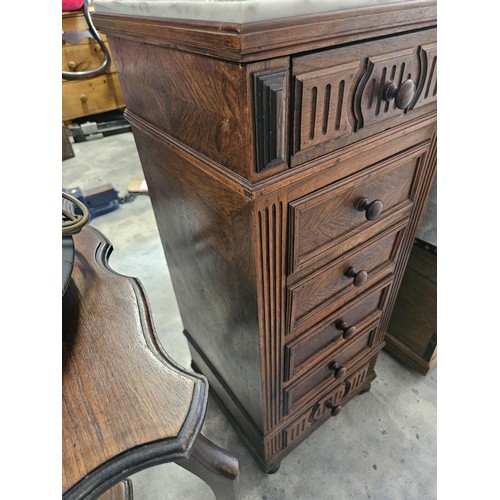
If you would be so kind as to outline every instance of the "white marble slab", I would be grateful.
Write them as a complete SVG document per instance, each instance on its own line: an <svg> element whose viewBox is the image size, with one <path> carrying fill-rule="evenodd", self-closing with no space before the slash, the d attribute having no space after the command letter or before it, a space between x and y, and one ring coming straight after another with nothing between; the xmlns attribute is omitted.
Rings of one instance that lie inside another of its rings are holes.
<svg viewBox="0 0 500 500"><path fill-rule="evenodd" d="M107 13L154 17L240 23L244 23L336 11L362 7L367 7L411 2L415 0L176 0L94 0L93 4L96 13Z"/></svg>

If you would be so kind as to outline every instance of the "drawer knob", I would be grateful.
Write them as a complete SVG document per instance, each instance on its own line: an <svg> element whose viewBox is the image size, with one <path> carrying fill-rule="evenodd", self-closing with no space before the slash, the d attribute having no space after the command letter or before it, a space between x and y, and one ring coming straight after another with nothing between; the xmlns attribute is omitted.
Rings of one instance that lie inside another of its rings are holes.
<svg viewBox="0 0 500 500"><path fill-rule="evenodd" d="M87 97L85 94L82 94L80 97L80 99L82 103L86 103L88 98Z"/></svg>
<svg viewBox="0 0 500 500"><path fill-rule="evenodd" d="M330 370L335 372L334 376L336 377L334 378L341 378L345 375L347 371L345 367L340 366L339 363L334 361L329 366Z"/></svg>
<svg viewBox="0 0 500 500"><path fill-rule="evenodd" d="M340 405L334 405L333 403L329 402L326 404L327 408L331 409L331 415L334 416L338 415L340 412L342 408L342 406Z"/></svg>
<svg viewBox="0 0 500 500"><path fill-rule="evenodd" d="M357 202L356 209L361 212L364 211L367 220L376 220L381 214L384 208L382 201L378 199L370 202L367 198L362 198Z"/></svg>
<svg viewBox="0 0 500 500"><path fill-rule="evenodd" d="M352 267L350 267L345 275L349 278L354 278L353 281L354 286L358 287L362 286L366 282L368 278L368 274L365 270L357 271Z"/></svg>
<svg viewBox="0 0 500 500"><path fill-rule="evenodd" d="M344 320L340 320L337 324L336 326L338 330L343 331L343 337L346 341L347 340L351 338L355 335L356 331L356 327L354 326L350 326L350 328Z"/></svg>
<svg viewBox="0 0 500 500"><path fill-rule="evenodd" d="M77 63L76 62L71 60L71 61L68 62L68 66L71 71L75 71L77 67Z"/></svg>
<svg viewBox="0 0 500 500"><path fill-rule="evenodd" d="M395 103L397 108L402 110L407 108L413 99L415 93L416 87L414 82L410 79L409 79L402 83L400 87L393 81L389 81L385 84L383 96L386 101L390 101L395 99Z"/></svg>

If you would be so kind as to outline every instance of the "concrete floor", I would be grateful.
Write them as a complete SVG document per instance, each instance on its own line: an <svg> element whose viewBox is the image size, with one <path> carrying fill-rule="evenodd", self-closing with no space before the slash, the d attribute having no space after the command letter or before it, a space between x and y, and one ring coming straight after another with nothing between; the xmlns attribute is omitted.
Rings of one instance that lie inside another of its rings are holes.
<svg viewBox="0 0 500 500"><path fill-rule="evenodd" d="M240 461L241 477L241 500L327 500L361 499L388 500L423 500L437 498L437 463L436 452L437 430L437 374L435 369L423 377L382 350L376 367L377 377L372 384L371 391L353 399L336 418L330 419L282 461L280 470L274 475L263 474L214 399L210 400L202 433L213 442L235 454ZM91 225L103 232L115 247L109 262L114 271L140 279L148 295L157 332L164 349L180 364L189 368L191 360L186 342L182 334L182 325L158 233L149 197L141 196L117 210L93 219ZM66 188L79 187L84 191L110 182L122 197L127 193L129 181L143 176L132 133L122 134L73 145L75 157L62 162L62 185ZM166 464L133 475L134 500L207 500L215 497L202 481L174 464Z"/></svg>

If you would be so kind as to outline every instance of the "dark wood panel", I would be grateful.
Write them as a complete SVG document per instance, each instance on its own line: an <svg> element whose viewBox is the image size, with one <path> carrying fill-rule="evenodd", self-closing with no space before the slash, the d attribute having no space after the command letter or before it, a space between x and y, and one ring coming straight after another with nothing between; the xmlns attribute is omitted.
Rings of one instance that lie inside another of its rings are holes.
<svg viewBox="0 0 500 500"><path fill-rule="evenodd" d="M260 363L258 316L256 304L255 270L248 226L250 205L248 198L229 187L218 179L197 168L172 145L168 146L142 129L135 123L133 128L155 215L185 329L195 338L201 351L217 366L221 377L242 405L247 408L257 428L263 430L262 393L260 374L255 369Z"/></svg>
<svg viewBox="0 0 500 500"><path fill-rule="evenodd" d="M424 112L435 110L435 56L436 29L342 47L294 58L292 83L294 90L293 158L290 163L294 166L396 125L418 117ZM431 98L420 98L432 84ZM393 85L389 91L388 87L391 81ZM418 106L413 105L418 99Z"/></svg>
<svg viewBox="0 0 500 500"><path fill-rule="evenodd" d="M372 369L376 358L376 356L368 362L364 361L361 365L354 368L352 375L348 376L344 382L332 390L330 388L325 394L321 395L315 403L311 405L297 418L283 431L286 450L288 453L298 445L323 423L332 416L332 407L341 407L348 403L353 397L364 390L376 376ZM284 456L285 450L274 457L274 461L278 460Z"/></svg>
<svg viewBox="0 0 500 500"><path fill-rule="evenodd" d="M128 40L111 38L110 44L128 109L154 126L243 176L253 158L252 152L246 147L250 133L246 92L246 77L245 68L232 63L217 61L198 55L132 42ZM132 57L135 61L133 65L125 63Z"/></svg>
<svg viewBox="0 0 500 500"><path fill-rule="evenodd" d="M342 240L360 232L398 210L410 207L415 195L415 181L421 156L425 152L425 148L417 148L412 151L405 152L355 176L294 201L290 203L291 212L293 247L293 266L292 271L303 266L307 262L319 254L323 253ZM368 213L359 207L359 203L363 198L369 203L377 201L382 203L383 211L374 219L368 220Z"/></svg>
<svg viewBox="0 0 500 500"><path fill-rule="evenodd" d="M393 228L367 242L359 248L352 251L315 272L310 276L302 281L289 287L288 296L289 331L298 333L323 318L332 311L342 295L350 293L359 293L365 290L379 279L393 271L402 238L407 221L403 221ZM348 271L352 268L358 271L364 271L368 274L366 282L358 285L354 285L354 279L348 276Z"/></svg>
<svg viewBox="0 0 500 500"><path fill-rule="evenodd" d="M286 345L285 352L285 380L291 379L298 373L317 363L335 349L339 348L360 332L365 323L383 310L386 298L391 282L384 280L364 294L352 301L346 306L337 311L312 329Z"/></svg>
<svg viewBox="0 0 500 500"><path fill-rule="evenodd" d="M412 249L388 326L388 331L386 335L386 349L404 362L417 369L420 373L425 374L437 363L437 256L415 244Z"/></svg>
<svg viewBox="0 0 500 500"><path fill-rule="evenodd" d="M362 359L375 353L374 349L373 351L376 327L377 326L373 324L342 348L332 354L327 360L320 363L310 372L302 377L297 381L284 389L285 399L285 411L287 414L294 411L307 401L316 398L324 391L326 387L333 387L343 383L347 377L351 377L354 373L356 364ZM344 395L347 391L347 386L344 392Z"/></svg>

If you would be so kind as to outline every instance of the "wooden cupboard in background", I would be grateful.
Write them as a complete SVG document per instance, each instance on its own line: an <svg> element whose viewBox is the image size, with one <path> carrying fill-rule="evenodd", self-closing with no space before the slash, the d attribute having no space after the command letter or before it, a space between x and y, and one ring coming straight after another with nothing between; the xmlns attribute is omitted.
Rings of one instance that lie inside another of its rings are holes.
<svg viewBox="0 0 500 500"><path fill-rule="evenodd" d="M74 119L124 108L125 103L113 60L108 74L85 80L62 80L62 122L69 122ZM87 38L75 45L62 41L62 71L82 71L99 67L103 60L102 50L95 40ZM89 29L82 10L62 12L62 31L68 31L72 30L83 31ZM101 34L105 44L109 47L105 35ZM92 12L92 5L89 10Z"/></svg>

